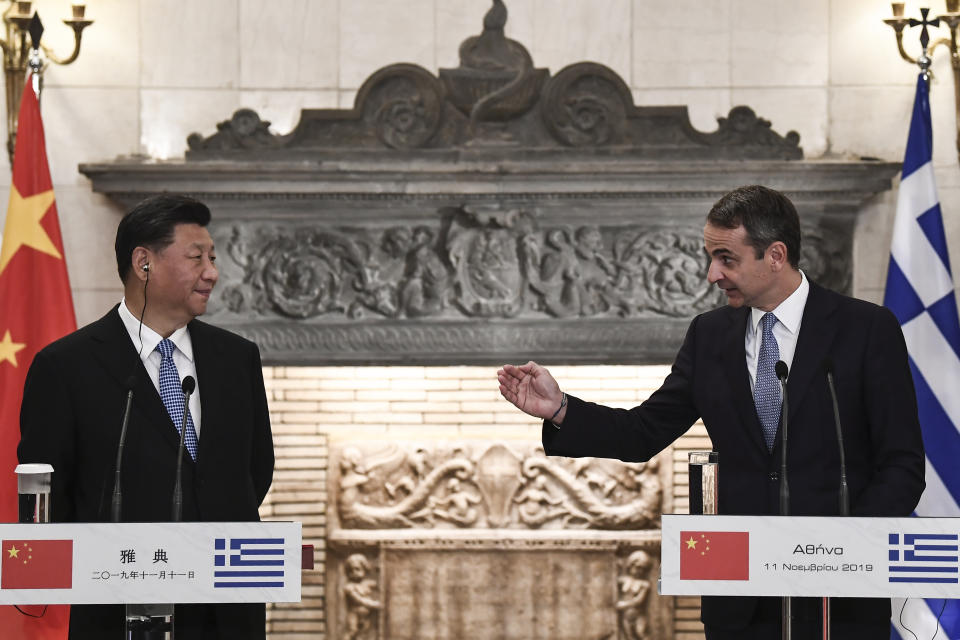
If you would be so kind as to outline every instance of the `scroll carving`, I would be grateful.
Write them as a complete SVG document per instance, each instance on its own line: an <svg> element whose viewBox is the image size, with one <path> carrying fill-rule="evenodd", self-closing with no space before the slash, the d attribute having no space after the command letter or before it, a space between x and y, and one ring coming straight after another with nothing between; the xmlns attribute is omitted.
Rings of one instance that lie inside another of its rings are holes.
<svg viewBox="0 0 960 640"><path fill-rule="evenodd" d="M397 64L383 69L371 76L358 93L357 104L362 105L366 126L373 131L380 142L387 147L398 150L413 149L425 146L440 126L443 96L443 90L436 78L422 67L409 64Z"/></svg>
<svg viewBox="0 0 960 640"><path fill-rule="evenodd" d="M244 108L236 111L229 120L221 122L217 125L217 133L205 138L200 133L193 133L188 136L187 142L190 149L200 151L259 150L275 148L283 144L284 137L272 133L269 129L270 122L262 120L258 114L251 109Z"/></svg>
<svg viewBox="0 0 960 640"><path fill-rule="evenodd" d="M545 87L542 108L542 116L545 124L556 139L563 144L572 147L591 147L625 143L626 116L634 111L632 97L629 89L620 77L607 67L594 63L579 63L563 68Z"/></svg>
<svg viewBox="0 0 960 640"><path fill-rule="evenodd" d="M693 129L685 107L637 107L625 82L611 69L590 61L570 65L551 78L548 68L537 68L525 46L504 36L508 13L503 0L494 0L483 21L483 32L465 39L459 48L460 66L433 72L412 64L392 64L373 73L360 88L353 109L304 109L295 130L284 136L272 135L254 111L243 108L209 137L191 133L187 160L229 158L237 160L302 159L304 151L316 156L339 158L343 151L393 150L394 154L408 154L426 149L468 149L473 157L498 158L506 148L541 154L546 150L584 156L608 157L603 153L613 147L622 155L663 161L673 159L801 159L798 135L792 132L782 137L748 107L735 107L712 134Z"/></svg>
<svg viewBox="0 0 960 640"><path fill-rule="evenodd" d="M708 145L733 147L751 145L765 147L797 148L799 144L799 134L794 131L788 132L784 137L772 130L770 122L757 116L751 108L746 106L737 106L731 109L726 118L718 118L718 130L710 134L705 134L704 138Z"/></svg>
<svg viewBox="0 0 960 640"><path fill-rule="evenodd" d="M641 463L625 463L610 460L588 459L567 460L547 458L539 446L521 455L505 444L493 444L477 450L462 444L451 448L415 446L404 449L394 445L368 453L355 446L346 446L340 451L335 503L343 529L465 528L638 530L657 528L663 495L658 460Z"/></svg>

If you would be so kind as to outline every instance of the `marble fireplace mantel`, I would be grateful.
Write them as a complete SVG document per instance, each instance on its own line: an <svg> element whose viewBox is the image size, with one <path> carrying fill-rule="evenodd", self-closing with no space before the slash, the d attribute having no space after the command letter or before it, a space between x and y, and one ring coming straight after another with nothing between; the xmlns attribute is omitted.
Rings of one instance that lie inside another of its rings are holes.
<svg viewBox="0 0 960 640"><path fill-rule="evenodd" d="M192 194L208 203L215 214L211 229L220 255L221 277L208 320L257 341L268 364L485 364L531 358L546 362L591 363L669 363L692 316L723 303L718 291L706 285L701 233L706 211L725 192L742 184L764 184L786 192L799 207L805 236L801 264L811 278L839 291L850 291L854 221L864 201L888 188L898 165L878 161L804 160L797 133L779 134L748 106L735 106L711 133L695 130L684 106L636 106L629 86L610 68L591 62L574 63L556 72L536 67L523 45L503 35L508 13L502 0L494 0L481 32L460 45L460 67L433 72L405 62L386 66L365 80L352 109L304 109L295 130L279 135L252 109L240 109L208 135L191 134L185 159L161 163L132 157L79 166L94 188L128 206L152 194L167 191Z"/></svg>
<svg viewBox="0 0 960 640"><path fill-rule="evenodd" d="M842 292L851 290L853 226L863 201L888 188L898 166L891 163L787 160L654 161L559 152L519 158L467 151L356 154L308 160L154 162L125 160L81 166L95 188L128 206L149 195L165 191L190 193L206 202L215 213L211 230L220 253L221 279L208 319L258 341L267 364L368 363L485 364L531 358L547 362L592 363L669 363L692 315L723 303L716 291L706 285L701 233L706 211L725 191L743 184L760 183L785 191L799 207L804 231L803 267L812 278Z"/></svg>

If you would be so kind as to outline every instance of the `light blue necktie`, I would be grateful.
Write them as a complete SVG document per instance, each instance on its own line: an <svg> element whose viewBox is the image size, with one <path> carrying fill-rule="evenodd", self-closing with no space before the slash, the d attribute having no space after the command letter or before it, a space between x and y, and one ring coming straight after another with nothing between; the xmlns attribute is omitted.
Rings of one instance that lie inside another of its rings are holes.
<svg viewBox="0 0 960 640"><path fill-rule="evenodd" d="M159 373L159 382L161 399L179 435L185 406L183 393L180 378L172 357L175 346L169 339L164 339L155 347L162 357ZM197 456L197 438L192 417L188 410L187 415L186 432L184 444L191 458L195 461Z"/></svg>
<svg viewBox="0 0 960 640"><path fill-rule="evenodd" d="M767 312L761 318L762 333L756 375L754 391L754 399L758 417L762 425L764 438L769 450L773 450L781 409L780 385L776 375L775 366L780 357L778 345L772 330L778 320L773 313Z"/></svg>

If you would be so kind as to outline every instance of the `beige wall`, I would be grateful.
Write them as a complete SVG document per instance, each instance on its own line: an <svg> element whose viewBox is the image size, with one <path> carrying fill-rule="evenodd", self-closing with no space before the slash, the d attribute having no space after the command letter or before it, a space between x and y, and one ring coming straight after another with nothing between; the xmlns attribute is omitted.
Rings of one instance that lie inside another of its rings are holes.
<svg viewBox="0 0 960 640"><path fill-rule="evenodd" d="M97 22L88 29L80 59L75 65L48 69L42 109L79 323L90 322L120 296L112 255L112 237L121 209L90 191L89 182L76 169L78 163L137 153L160 159L182 157L190 131L209 134L239 106L253 107L282 134L293 128L302 107L349 107L361 82L378 67L400 61L416 62L431 70L457 64L457 45L478 31L488 0L163 0L91 0L87 13ZM749 103L779 131L798 130L808 158L872 156L899 162L902 158L916 74L896 53L892 31L880 21L889 13L889 3L872 0L506 0L510 15L506 32L529 48L536 64L556 71L567 64L588 59L608 64L628 82L639 104L688 104L694 126L707 131L735 104ZM951 248L960 246L960 175L957 170L952 76L943 50L937 54L932 102L939 187ZM865 206L856 237L856 295L881 300L895 197L890 193ZM64 55L72 36L60 20L69 11L68 0L36 0L47 29L44 40ZM0 158L0 188L9 189L6 157ZM917 14L917 2L907 2L908 13Z"/></svg>

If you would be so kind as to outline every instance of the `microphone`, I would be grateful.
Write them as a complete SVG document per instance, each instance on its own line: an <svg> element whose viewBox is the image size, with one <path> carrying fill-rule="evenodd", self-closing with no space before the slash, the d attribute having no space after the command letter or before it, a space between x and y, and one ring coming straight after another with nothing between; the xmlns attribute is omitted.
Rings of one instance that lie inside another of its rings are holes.
<svg viewBox="0 0 960 640"><path fill-rule="evenodd" d="M127 390L125 408L123 416L120 435L118 443L115 467L115 477L112 497L111 502L111 522L120 522L122 501L121 476L123 453L134 393L134 387L136 383L136 376L132 373L126 380L123 387Z"/></svg>
<svg viewBox="0 0 960 640"><path fill-rule="evenodd" d="M833 374L834 368L831 358L826 358L823 363L829 390L831 395L837 438L840 461L840 489L839 493L840 513L841 516L850 516L850 510L849 489L846 475L845 452L843 442L843 437L836 392L834 382Z"/></svg>
<svg viewBox="0 0 960 640"><path fill-rule="evenodd" d="M780 383L782 403L781 416L781 442L782 450L780 488L780 515L789 515L789 490L787 472L788 428L788 403L786 383L788 375L788 367L781 359L775 365L775 372Z"/></svg>
<svg viewBox="0 0 960 640"><path fill-rule="evenodd" d="M787 470L788 433L788 403L786 382L788 375L788 366L782 360L778 360L775 365L775 373L780 383L782 403L781 408L781 447L780 496L780 515L789 515L789 492ZM783 596L781 604L781 627L783 637L788 640L792 639L792 601L790 596Z"/></svg>
<svg viewBox="0 0 960 640"><path fill-rule="evenodd" d="M184 411L181 423L180 436L178 450L175 483L172 505L172 522L180 522L182 519L182 502L183 498L182 485L182 464L185 446L185 431L187 424L187 419L189 412L189 399L195 388L195 381L193 377L188 375L183 380L181 386L182 393L184 394Z"/></svg>

